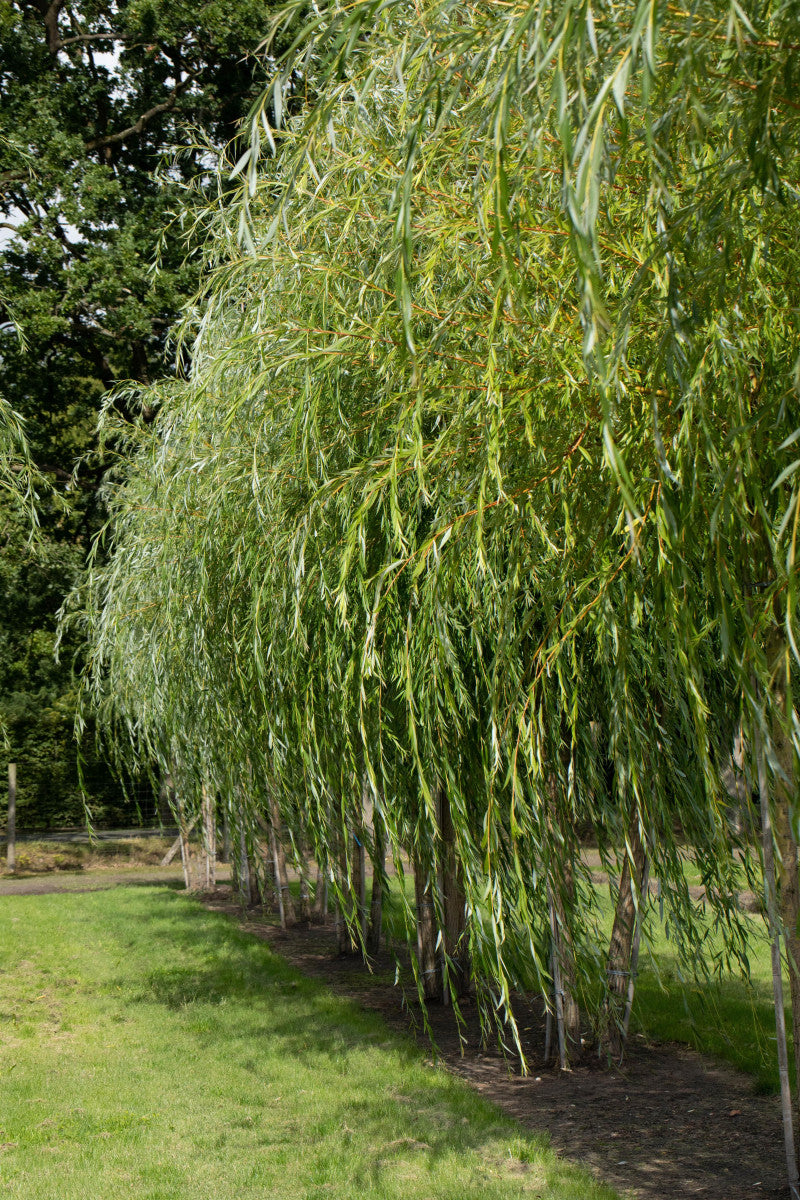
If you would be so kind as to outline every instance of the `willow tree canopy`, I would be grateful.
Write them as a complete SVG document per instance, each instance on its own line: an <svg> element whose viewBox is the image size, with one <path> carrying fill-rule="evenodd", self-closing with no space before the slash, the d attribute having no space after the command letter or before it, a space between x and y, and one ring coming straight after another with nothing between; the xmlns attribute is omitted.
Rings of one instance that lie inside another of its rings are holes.
<svg viewBox="0 0 800 1200"><path fill-rule="evenodd" d="M190 372L143 395L156 420L132 432L106 422L125 442L116 484L110 487L109 563L94 562L82 598L93 658L89 685L118 744L265 804L276 794L292 827L312 832L319 857L332 862L337 832L359 820L363 774L384 811L394 849L433 863L440 840L433 791L446 787L467 897L474 960L499 997L543 980L549 894L558 894L575 953L590 975L598 962L592 893L579 853L580 835L593 829L605 854L641 829L685 947L697 949L708 930L689 898L681 860L682 838L693 844L729 949L745 936L733 904L736 864L718 772L741 720L767 736L794 720L775 699L775 671L793 645L797 322L795 20L788 4L751 23L741 6L598 6L432 2L320 5L252 119L252 143L208 219L207 280L180 333ZM310 101L305 115L284 120L300 57Z"/></svg>

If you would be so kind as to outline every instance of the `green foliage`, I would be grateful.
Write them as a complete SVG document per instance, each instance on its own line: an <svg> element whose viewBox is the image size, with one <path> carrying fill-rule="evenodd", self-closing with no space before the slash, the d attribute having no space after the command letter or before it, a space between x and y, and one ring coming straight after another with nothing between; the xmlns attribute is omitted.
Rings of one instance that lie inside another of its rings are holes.
<svg viewBox="0 0 800 1200"><path fill-rule="evenodd" d="M80 816L79 791L70 728L76 704L71 672L76 645L64 645L60 667L53 666L54 616L103 514L96 495L104 467L95 459L72 478L77 463L92 452L98 411L107 389L121 379L147 380L162 369L168 328L199 280L175 213L190 181L212 164L216 149L229 143L266 78L263 63L251 55L265 32L269 6L264 0L205 4L201 13L187 4L119 3L32 5L0 0L0 480L11 457L16 481L33 501L33 480L47 481L63 499L61 507L49 497L40 511L39 553L24 551L14 518L5 528L5 499L0 521L3 631L0 658L0 721L6 723L11 757L23 763L21 803L36 808L36 824ZM97 816L106 813L114 791L117 808L125 804L108 773L91 754L87 777ZM32 464L23 465L19 437L24 422Z"/></svg>
<svg viewBox="0 0 800 1200"><path fill-rule="evenodd" d="M56 494L42 489L36 513L50 536L32 535L29 511L12 498L0 501L0 610L4 616L0 625L0 726L6 738L6 752L18 769L18 828L39 829L82 823L87 799L95 820L104 824L131 821L131 808L87 737L84 768L87 796L82 795L73 730L78 697L78 681L72 677L70 657L76 650L75 639L64 644L62 665L55 663L56 620L66 589L78 579L83 563L83 552L70 511L59 503Z"/></svg>
<svg viewBox="0 0 800 1200"><path fill-rule="evenodd" d="M108 564L96 560L75 602L92 646L88 691L121 758L170 765L188 797L205 778L236 807L279 805L296 837L310 830L319 860L338 877L341 836L358 824L363 774L386 821L395 859L407 852L431 870L442 845L433 792L444 785L452 811L470 921L470 949L487 1007L507 1018L511 988L548 987L549 901L555 895L583 979L596 979L603 946L578 836L589 827L607 858L638 823L684 959L703 971L707 927L687 888L680 842L691 842L724 946L710 967L746 957L747 923L734 904L739 868L720 776L739 724L767 739L777 780L776 731L794 729L777 687L794 639L793 456L797 425L796 109L790 101L794 19L789 6L746 19L738 6L703 5L700 14L629 6L552 10L545 4L428 2L412 10L402 3L320 6L253 116L251 148L227 168L240 183L238 195L208 210L205 283L179 334L188 376L136 393L143 412L158 414L131 431L109 409L105 434L123 451L110 503ZM309 114L283 121L281 97L301 62L317 101Z"/></svg>

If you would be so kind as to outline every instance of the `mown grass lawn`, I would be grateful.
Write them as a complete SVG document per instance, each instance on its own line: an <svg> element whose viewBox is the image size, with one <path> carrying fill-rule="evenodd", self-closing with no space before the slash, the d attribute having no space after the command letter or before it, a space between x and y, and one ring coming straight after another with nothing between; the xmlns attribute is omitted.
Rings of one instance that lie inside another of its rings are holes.
<svg viewBox="0 0 800 1200"><path fill-rule="evenodd" d="M182 894L163 888L130 888L93 894L3 897L0 939L0 1195L33 1200L241 1200L382 1197L410 1200L498 1200L521 1196L555 1200L612 1200L614 1193L548 1151L544 1139L528 1136L455 1079L425 1064L418 1050L392 1036L379 1019L367 1016L289 968L265 946Z"/></svg>
<svg viewBox="0 0 800 1200"><path fill-rule="evenodd" d="M680 1041L728 1062L752 1075L761 1091L779 1091L769 944L761 917L755 916L751 919L753 931L748 953L750 977L746 979L737 974L728 974L721 979L695 980L679 960L674 947L661 928L654 928L649 955L643 956L633 1012L633 1029L659 1041ZM787 973L785 968L784 993L788 1029L791 1038L791 1016Z"/></svg>

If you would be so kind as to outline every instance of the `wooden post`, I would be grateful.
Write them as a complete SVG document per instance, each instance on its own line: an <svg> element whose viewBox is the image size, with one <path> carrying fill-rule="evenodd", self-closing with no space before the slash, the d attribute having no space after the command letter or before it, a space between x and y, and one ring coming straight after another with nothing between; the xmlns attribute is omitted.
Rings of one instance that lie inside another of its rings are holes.
<svg viewBox="0 0 800 1200"><path fill-rule="evenodd" d="M189 838L189 834L182 802L178 803L178 816L180 847L185 886L188 891L192 888Z"/></svg>
<svg viewBox="0 0 800 1200"><path fill-rule="evenodd" d="M201 883L199 872L199 863L196 856L192 854L190 839L190 832L194 822L190 823L187 819L186 811L183 800L179 797L176 802L179 830L181 854L185 885L187 890L194 890L199 888Z"/></svg>
<svg viewBox="0 0 800 1200"><path fill-rule="evenodd" d="M298 849L299 855L299 861L298 866L300 877L299 893L298 918L303 925L308 925L311 918L311 908L308 866L303 845L301 844Z"/></svg>
<svg viewBox="0 0 800 1200"><path fill-rule="evenodd" d="M159 864L164 868L171 863L175 856L181 848L183 834L179 833L177 837ZM190 834L200 814L196 814L192 819L185 833Z"/></svg>
<svg viewBox="0 0 800 1200"><path fill-rule="evenodd" d="M295 913L294 904L289 885L285 850L283 840L281 815L276 793L272 791L270 795L270 828L272 840L272 854L275 867L275 882L279 897L279 910L281 914L281 923L283 928L294 923L295 919Z"/></svg>
<svg viewBox="0 0 800 1200"><path fill-rule="evenodd" d="M315 918L319 918L324 922L327 912L327 889L322 868L317 864L316 879L314 887L314 893L313 914Z"/></svg>
<svg viewBox="0 0 800 1200"><path fill-rule="evenodd" d="M346 828L337 833L339 862L338 879L340 893L337 897L335 924L337 939L337 947L339 955L355 955L359 950L358 937L356 933L357 911L357 899L353 892L351 871L348 851L352 836Z"/></svg>
<svg viewBox="0 0 800 1200"><path fill-rule="evenodd" d="M444 784L439 782L436 789L436 804L441 840L439 871L444 927L443 982L445 1003L449 1000L456 1000L468 991L470 983L470 967L466 912L466 897L463 884L463 876L457 852L456 840L449 795Z"/></svg>
<svg viewBox="0 0 800 1200"><path fill-rule="evenodd" d="M545 1036L544 1045L544 1062L545 1066L550 1064L552 1053L552 1040L555 1005L555 992L551 986L546 1006ZM554 952L551 939L549 958L551 979L555 979L555 973Z"/></svg>
<svg viewBox="0 0 800 1200"><path fill-rule="evenodd" d="M9 763L8 770L8 807L7 830L7 871L14 874L16 867L15 827L16 819L16 793L17 789L16 770L16 763Z"/></svg>
<svg viewBox="0 0 800 1200"><path fill-rule="evenodd" d="M605 1004L605 1029L599 1038L598 1053L607 1050L616 1061L621 1062L623 1056L627 1029L623 1013L627 1010L626 995L633 996L632 987L634 983L633 945L639 935L642 895L647 893L643 883L647 860L647 849L641 835L638 811L634 800L624 851L607 962L607 992ZM628 855L628 846L633 854Z"/></svg>

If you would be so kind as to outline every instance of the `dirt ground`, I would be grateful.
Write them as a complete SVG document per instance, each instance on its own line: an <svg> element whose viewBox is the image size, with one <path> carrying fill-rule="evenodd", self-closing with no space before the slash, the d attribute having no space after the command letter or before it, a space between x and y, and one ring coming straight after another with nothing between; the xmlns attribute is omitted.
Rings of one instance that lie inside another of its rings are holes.
<svg viewBox="0 0 800 1200"><path fill-rule="evenodd" d="M520 1009L521 1023L529 1038L525 1046L530 1073L524 1078L513 1061L493 1046L482 1046L475 1005L464 1005L467 1043L462 1052L451 1009L435 1006L428 1009L440 1061L529 1129L548 1132L554 1149L579 1162L627 1196L647 1200L735 1200L787 1197L780 1114L777 1097L756 1094L750 1078L679 1045L650 1045L636 1038L621 1070L608 1070L593 1054L568 1073L541 1066L544 1017L539 1004ZM337 957L332 928L293 929L285 933L258 913L243 914L231 896L223 890L205 900L210 908L237 916L243 928L257 935L301 970L364 1007L379 1012L391 1026L424 1039L417 1000L394 985L395 959L384 952L370 975L359 958Z"/></svg>
<svg viewBox="0 0 800 1200"><path fill-rule="evenodd" d="M429 1016L440 1062L534 1132L548 1131L554 1149L580 1162L627 1197L644 1200L749 1200L787 1196L778 1098L756 1094L750 1078L679 1045L650 1045L636 1038L621 1070L608 1070L593 1054L567 1074L542 1065L543 1017L540 1005L521 1007L517 1015L528 1038L524 1044L530 1070L526 1077L494 1045L482 1046L475 1005L463 1005L466 1045L461 1048L451 1009L431 1005ZM228 886L202 897L210 909L229 913L249 932L262 939L296 967L356 1003L381 1014L391 1027L425 1040L414 988L406 992L394 985L395 959L384 951L369 973L360 958L337 957L332 927L282 931L259 910L243 915ZM0 880L0 894L82 891L124 884L181 884L180 866L152 870L115 870L94 876L65 874Z"/></svg>

